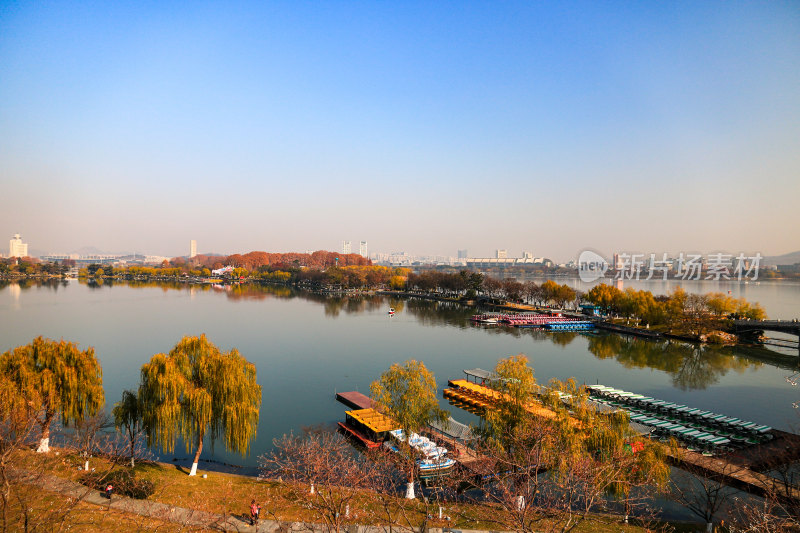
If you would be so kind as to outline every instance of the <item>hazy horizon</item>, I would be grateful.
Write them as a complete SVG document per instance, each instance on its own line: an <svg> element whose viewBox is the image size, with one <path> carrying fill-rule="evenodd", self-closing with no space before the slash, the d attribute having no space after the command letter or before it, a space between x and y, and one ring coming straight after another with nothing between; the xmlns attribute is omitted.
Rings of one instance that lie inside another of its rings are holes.
<svg viewBox="0 0 800 533"><path fill-rule="evenodd" d="M0 183L4 200L0 215L0 244L18 232L33 250L66 252L90 245L109 252L137 251L166 256L186 255L190 238L198 240L198 252L340 250L341 240L368 241L370 251L405 251L417 255L454 255L463 248L473 257L492 257L496 248L566 261L588 247L603 252L738 252L780 255L800 250L800 178L800 8L793 2L749 3L696 2L674 3L362 3L118 4L0 4Z"/></svg>

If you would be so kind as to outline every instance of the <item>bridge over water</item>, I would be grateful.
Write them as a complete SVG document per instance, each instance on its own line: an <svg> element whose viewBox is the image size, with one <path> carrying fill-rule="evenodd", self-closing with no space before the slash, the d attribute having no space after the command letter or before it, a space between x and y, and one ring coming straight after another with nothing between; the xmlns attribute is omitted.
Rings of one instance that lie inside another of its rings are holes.
<svg viewBox="0 0 800 533"><path fill-rule="evenodd" d="M771 331L785 333L798 336L798 355L800 355L800 321L796 319L790 321L774 320L733 320L734 333L745 335L758 335L762 334L766 331Z"/></svg>

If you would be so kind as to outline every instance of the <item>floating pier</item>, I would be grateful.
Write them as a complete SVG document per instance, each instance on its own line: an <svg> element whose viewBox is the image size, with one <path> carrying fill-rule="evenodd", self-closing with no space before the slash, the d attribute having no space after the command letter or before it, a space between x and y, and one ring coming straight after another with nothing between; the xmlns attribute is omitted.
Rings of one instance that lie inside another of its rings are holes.
<svg viewBox="0 0 800 533"><path fill-rule="evenodd" d="M353 409L368 409L374 407L374 401L367 396L357 391L351 391L347 392L337 392L335 396L338 401Z"/></svg>

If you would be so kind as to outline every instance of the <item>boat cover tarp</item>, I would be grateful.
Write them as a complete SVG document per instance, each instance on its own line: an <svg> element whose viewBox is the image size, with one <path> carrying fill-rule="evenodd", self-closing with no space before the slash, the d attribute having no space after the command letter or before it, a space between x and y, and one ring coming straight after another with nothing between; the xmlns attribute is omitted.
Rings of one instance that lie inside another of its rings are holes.
<svg viewBox="0 0 800 533"><path fill-rule="evenodd" d="M472 433L470 426L458 422L451 417L450 417L444 422L432 422L431 426L440 431L449 437L464 441L472 440L476 438Z"/></svg>
<svg viewBox="0 0 800 533"><path fill-rule="evenodd" d="M393 420L380 413L373 408L346 411L347 415L376 433L380 433L386 431L396 429L398 424Z"/></svg>
<svg viewBox="0 0 800 533"><path fill-rule="evenodd" d="M650 427L633 421L631 421L630 426L631 430L641 435L647 435L654 431L655 428Z"/></svg>
<svg viewBox="0 0 800 533"><path fill-rule="evenodd" d="M478 368L473 369L467 369L463 372L469 376L472 376L479 379L491 379L495 377L495 374L492 372Z"/></svg>
<svg viewBox="0 0 800 533"><path fill-rule="evenodd" d="M595 402L591 400L588 400L587 403L595 408L598 412L602 413L606 413L618 410L618 408L604 403L599 402Z"/></svg>

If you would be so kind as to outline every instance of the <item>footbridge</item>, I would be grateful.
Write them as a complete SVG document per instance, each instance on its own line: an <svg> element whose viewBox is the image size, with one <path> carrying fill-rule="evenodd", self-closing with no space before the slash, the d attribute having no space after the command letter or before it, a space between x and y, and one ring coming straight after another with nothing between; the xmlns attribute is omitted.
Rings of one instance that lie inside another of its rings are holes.
<svg viewBox="0 0 800 533"><path fill-rule="evenodd" d="M736 320L732 321L733 327L733 332L739 335L757 335L762 334L766 331L780 332L798 336L798 353L800 356L800 320L794 319L789 321L777 320Z"/></svg>

